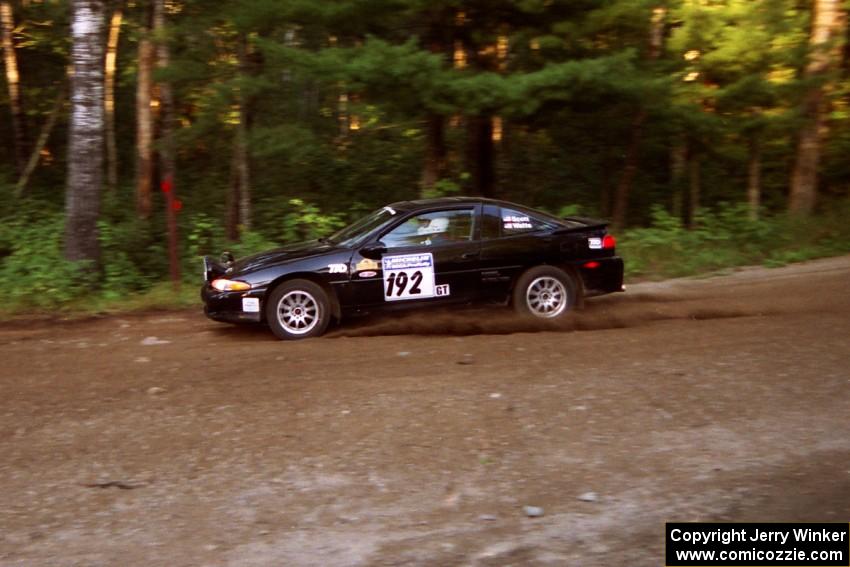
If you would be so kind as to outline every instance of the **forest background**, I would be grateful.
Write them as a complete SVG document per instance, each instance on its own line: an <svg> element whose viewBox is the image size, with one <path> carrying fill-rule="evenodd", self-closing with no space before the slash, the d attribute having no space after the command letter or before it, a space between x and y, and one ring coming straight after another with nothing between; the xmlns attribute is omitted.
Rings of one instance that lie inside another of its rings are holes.
<svg viewBox="0 0 850 567"><path fill-rule="evenodd" d="M10 285L2 312L63 308L97 309L197 302L201 255L229 249L240 255L282 243L322 236L385 203L415 198L465 194L504 198L562 215L578 214L611 218L630 277L673 277L751 263L772 265L850 251L850 47L845 0L165 0L0 0L3 64L0 127L0 280Z"/></svg>

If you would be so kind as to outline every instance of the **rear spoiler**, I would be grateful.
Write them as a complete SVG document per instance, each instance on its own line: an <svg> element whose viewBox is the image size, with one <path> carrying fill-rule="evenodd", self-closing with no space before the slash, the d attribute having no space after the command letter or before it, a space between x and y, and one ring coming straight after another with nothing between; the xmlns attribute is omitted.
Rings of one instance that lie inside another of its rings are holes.
<svg viewBox="0 0 850 567"><path fill-rule="evenodd" d="M554 234L562 234L592 229L604 229L610 224L607 220L596 219L587 217L569 216L562 219L578 226L569 226L556 229Z"/></svg>

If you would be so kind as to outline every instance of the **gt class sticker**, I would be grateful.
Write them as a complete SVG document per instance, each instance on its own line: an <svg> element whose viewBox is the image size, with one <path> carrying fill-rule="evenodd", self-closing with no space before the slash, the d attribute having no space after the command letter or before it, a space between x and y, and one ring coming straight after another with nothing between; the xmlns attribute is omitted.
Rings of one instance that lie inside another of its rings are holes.
<svg viewBox="0 0 850 567"><path fill-rule="evenodd" d="M382 260L384 295L386 301L408 300L435 297L433 257L431 253L385 256Z"/></svg>
<svg viewBox="0 0 850 567"><path fill-rule="evenodd" d="M259 298L242 298L242 304L243 312L260 312L260 302Z"/></svg>

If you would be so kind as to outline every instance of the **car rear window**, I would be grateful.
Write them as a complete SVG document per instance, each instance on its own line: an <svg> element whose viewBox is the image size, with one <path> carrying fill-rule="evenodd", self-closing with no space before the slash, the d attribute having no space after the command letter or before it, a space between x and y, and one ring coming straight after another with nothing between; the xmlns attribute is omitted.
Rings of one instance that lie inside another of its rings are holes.
<svg viewBox="0 0 850 567"><path fill-rule="evenodd" d="M556 227L555 223L545 220L539 216L526 212L502 207L500 210L500 235L507 236L529 233L550 229Z"/></svg>

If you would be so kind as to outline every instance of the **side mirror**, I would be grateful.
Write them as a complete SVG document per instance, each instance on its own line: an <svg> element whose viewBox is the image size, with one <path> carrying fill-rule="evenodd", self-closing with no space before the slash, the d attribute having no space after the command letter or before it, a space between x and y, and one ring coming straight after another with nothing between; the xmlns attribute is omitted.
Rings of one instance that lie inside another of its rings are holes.
<svg viewBox="0 0 850 567"><path fill-rule="evenodd" d="M360 254L364 257L369 259L376 260L380 259L387 251L387 247L383 243L379 241L379 242L372 243L366 246L360 250Z"/></svg>

